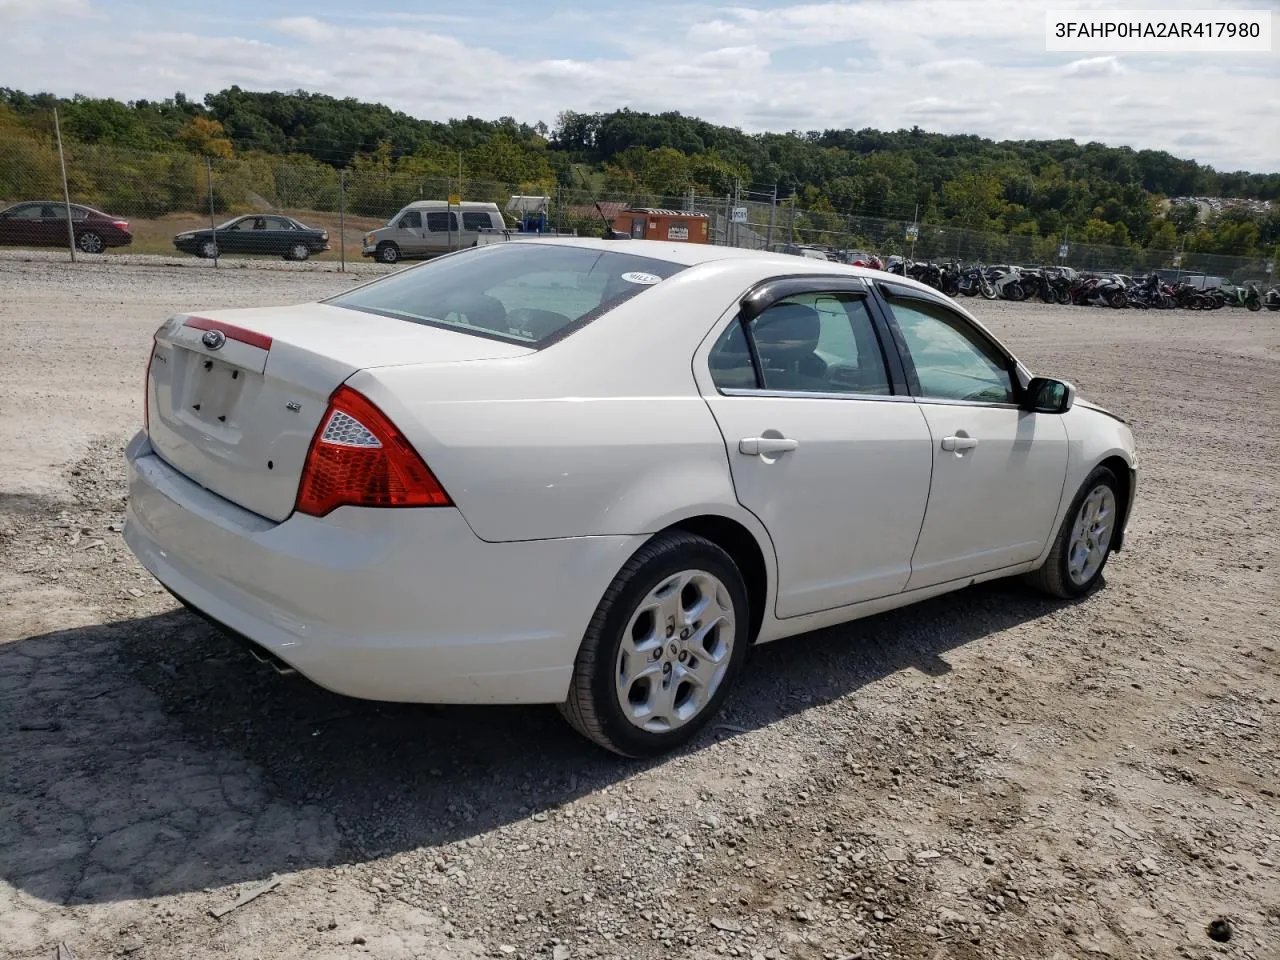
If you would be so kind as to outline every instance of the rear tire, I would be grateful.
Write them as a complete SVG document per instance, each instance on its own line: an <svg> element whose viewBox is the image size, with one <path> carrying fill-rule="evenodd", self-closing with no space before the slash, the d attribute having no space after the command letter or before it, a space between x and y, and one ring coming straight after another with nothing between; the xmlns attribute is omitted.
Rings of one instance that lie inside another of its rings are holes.
<svg viewBox="0 0 1280 960"><path fill-rule="evenodd" d="M99 254L103 252L105 248L105 243L101 235L93 231L87 231L80 234L76 239L76 246L83 252L89 254Z"/></svg>
<svg viewBox="0 0 1280 960"><path fill-rule="evenodd" d="M1022 286L1017 282L1013 282L1004 287L1003 293L1006 299L1016 302L1020 302L1026 298L1026 292Z"/></svg>
<svg viewBox="0 0 1280 960"><path fill-rule="evenodd" d="M1109 306L1114 309L1122 309L1127 306L1128 299L1125 293L1119 290L1115 290L1108 294L1106 299Z"/></svg>
<svg viewBox="0 0 1280 960"><path fill-rule="evenodd" d="M377 246L375 254L375 259L379 262L386 264L396 264L400 259L400 252L398 246L392 242L383 242Z"/></svg>
<svg viewBox="0 0 1280 960"><path fill-rule="evenodd" d="M686 532L673 531L655 536L629 560L606 591L586 631L575 662L568 698L558 709L580 734L607 750L631 758L661 755L688 741L715 716L741 670L750 638L748 600L743 577L731 557L713 542Z"/></svg>
<svg viewBox="0 0 1280 960"><path fill-rule="evenodd" d="M1099 466L1086 478L1065 516L1052 548L1043 566L1025 576L1026 582L1042 592L1064 599L1077 599L1091 591L1100 579L1115 540L1120 507L1118 481L1110 469Z"/></svg>

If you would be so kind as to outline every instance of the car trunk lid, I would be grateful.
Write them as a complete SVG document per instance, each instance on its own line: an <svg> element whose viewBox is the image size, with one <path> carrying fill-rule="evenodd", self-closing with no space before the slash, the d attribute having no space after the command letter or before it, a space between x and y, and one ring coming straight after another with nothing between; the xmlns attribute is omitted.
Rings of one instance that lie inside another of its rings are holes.
<svg viewBox="0 0 1280 960"><path fill-rule="evenodd" d="M203 487L248 510L279 522L293 511L306 455L334 390L358 370L397 365L450 363L523 356L532 349L481 336L325 304L309 304L295 307L223 311L175 316L157 332L147 385L150 444L162 459Z"/></svg>

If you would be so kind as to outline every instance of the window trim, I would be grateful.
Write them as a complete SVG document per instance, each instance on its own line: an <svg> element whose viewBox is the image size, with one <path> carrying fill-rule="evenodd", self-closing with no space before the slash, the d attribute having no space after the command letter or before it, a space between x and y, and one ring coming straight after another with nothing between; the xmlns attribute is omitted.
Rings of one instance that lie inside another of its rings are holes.
<svg viewBox="0 0 1280 960"><path fill-rule="evenodd" d="M1022 409L1025 404L1025 385L1020 362L996 339L950 305L936 298L907 287L877 279L875 291L885 315L885 321L902 364L911 394L921 404L979 407L1002 409ZM892 310L892 300L904 300L928 305L951 316L971 339L988 345L993 352L1004 360L1004 370L1009 379L1015 400L1011 402L979 401L925 396L920 384L911 352Z"/></svg>
<svg viewBox="0 0 1280 960"><path fill-rule="evenodd" d="M705 369L710 383L718 394L728 397L760 397L784 399L865 400L902 402L913 400L897 348L891 339L883 311L873 294L871 285L861 278L840 274L806 274L776 276L756 284L740 298L739 307L727 324L715 324L709 334L705 354L700 361ZM757 348L749 327L750 322L781 301L799 295L844 293L860 297L866 307L884 366L890 394L876 394L791 391L764 388L765 380ZM730 326L739 325L746 342L757 384L754 388L722 387L717 383L709 362L711 352Z"/></svg>

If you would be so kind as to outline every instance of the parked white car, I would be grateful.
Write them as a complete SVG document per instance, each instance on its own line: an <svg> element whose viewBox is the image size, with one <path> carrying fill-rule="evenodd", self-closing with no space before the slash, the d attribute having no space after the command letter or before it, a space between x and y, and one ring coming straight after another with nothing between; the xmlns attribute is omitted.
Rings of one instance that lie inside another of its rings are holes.
<svg viewBox="0 0 1280 960"><path fill-rule="evenodd" d="M887 610L993 578L1023 574L1057 597L1080 597L1097 584L1110 553L1120 549L1137 483L1131 429L1057 380L1035 378L968 313L926 285L862 268L707 245L577 238L502 244L463 251L376 280L319 303L174 316L157 331L147 376L146 427L131 443L127 542L142 562L181 601L250 641L261 654L339 693L370 699L444 703L555 703L582 734L624 756L659 754L686 740L721 707L750 646Z"/></svg>

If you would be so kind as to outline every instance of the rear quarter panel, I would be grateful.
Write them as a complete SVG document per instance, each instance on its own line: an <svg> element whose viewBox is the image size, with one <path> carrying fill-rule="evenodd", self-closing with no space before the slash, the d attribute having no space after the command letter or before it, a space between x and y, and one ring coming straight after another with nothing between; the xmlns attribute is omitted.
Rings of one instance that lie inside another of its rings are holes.
<svg viewBox="0 0 1280 960"><path fill-rule="evenodd" d="M753 282L741 266L706 264L669 279L569 337L530 356L513 359L363 370L349 381L387 413L419 451L479 537L492 541L651 533L687 517L710 513L734 518L758 530L758 525L736 500L723 438L694 380L692 365L695 349L719 317Z"/></svg>

